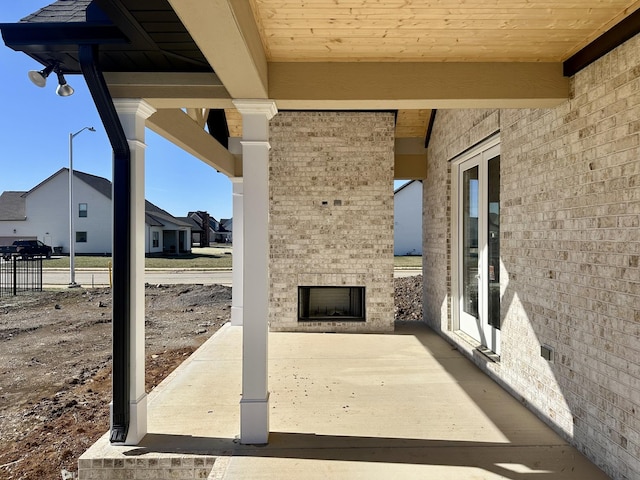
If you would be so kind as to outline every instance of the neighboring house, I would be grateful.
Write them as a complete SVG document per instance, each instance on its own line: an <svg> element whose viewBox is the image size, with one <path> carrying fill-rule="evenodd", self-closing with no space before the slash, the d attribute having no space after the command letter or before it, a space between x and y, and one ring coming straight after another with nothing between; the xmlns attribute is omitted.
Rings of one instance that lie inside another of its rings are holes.
<svg viewBox="0 0 640 480"><path fill-rule="evenodd" d="M186 216L188 217L176 217L177 219L190 225L191 227L191 246L201 246L202 240L204 234L204 230L203 230L201 225L193 218Z"/></svg>
<svg viewBox="0 0 640 480"><path fill-rule="evenodd" d="M205 211L193 211L188 213L188 217L181 217L184 221L188 221L193 225L192 230L192 243L201 246L207 246L211 243L231 243L231 230L226 228L225 225L231 226L233 220L227 219L219 221L212 217Z"/></svg>
<svg viewBox="0 0 640 480"><path fill-rule="evenodd" d="M417 180L413 180L406 183L394 191L394 255L398 256L411 255L422 255L422 191L423 185L421 181Z"/></svg>
<svg viewBox="0 0 640 480"><path fill-rule="evenodd" d="M229 219L221 219L219 223L220 223L220 232L222 235L222 243L232 243L233 239L233 234L232 236L233 228L233 219L231 218Z"/></svg>
<svg viewBox="0 0 640 480"><path fill-rule="evenodd" d="M68 168L62 168L39 184L27 192L5 191L0 197L0 239L3 244L8 244L17 239L38 239L51 246L59 253L69 253L69 191ZM75 170L73 183L74 209L75 253L80 254L110 254L112 250L112 183L107 179ZM180 253L189 252L191 248L190 224L176 218L150 202L145 201L145 226L146 232L145 253Z"/></svg>

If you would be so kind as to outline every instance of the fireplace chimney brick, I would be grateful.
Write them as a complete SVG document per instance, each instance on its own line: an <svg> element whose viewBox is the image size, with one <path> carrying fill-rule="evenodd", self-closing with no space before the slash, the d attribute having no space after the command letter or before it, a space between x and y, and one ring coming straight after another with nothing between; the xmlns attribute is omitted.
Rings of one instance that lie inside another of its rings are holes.
<svg viewBox="0 0 640 480"><path fill-rule="evenodd" d="M281 112L271 120L270 189L270 273L271 277L270 328L275 331L306 331L380 332L393 330L393 210L394 114L387 112L306 112ZM366 320L362 322L298 322L298 286L363 286L366 290Z"/></svg>

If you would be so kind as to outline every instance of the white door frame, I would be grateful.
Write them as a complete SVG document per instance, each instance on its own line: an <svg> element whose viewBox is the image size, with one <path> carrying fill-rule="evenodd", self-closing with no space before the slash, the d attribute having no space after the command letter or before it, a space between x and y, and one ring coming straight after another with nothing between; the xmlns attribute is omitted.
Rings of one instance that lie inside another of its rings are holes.
<svg viewBox="0 0 640 480"><path fill-rule="evenodd" d="M500 355L500 331L489 325L487 301L488 293L488 277L482 273L488 263L488 235L486 222L482 220L482 212L488 212L487 178L488 160L500 154L500 139L499 134L495 134L468 151L452 160L451 176L452 196L451 194L452 207L451 211L452 217L451 267L452 279L452 330L463 332L494 352ZM479 167L479 196L478 210L479 214L478 231L479 284L478 289L480 328L475 336L461 329L461 319L464 313L461 307L462 295L461 287L462 275L462 264L461 257L463 236L461 204L462 184L462 172L475 165Z"/></svg>

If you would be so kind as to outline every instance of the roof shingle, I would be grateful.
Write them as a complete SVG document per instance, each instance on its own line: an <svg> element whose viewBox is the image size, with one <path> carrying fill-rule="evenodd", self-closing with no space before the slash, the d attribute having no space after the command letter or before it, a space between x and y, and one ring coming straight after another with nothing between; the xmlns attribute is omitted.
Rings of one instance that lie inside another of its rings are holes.
<svg viewBox="0 0 640 480"><path fill-rule="evenodd" d="M0 221L25 220L26 216L25 209L25 201L24 194L27 192L21 191L5 191L0 196Z"/></svg>

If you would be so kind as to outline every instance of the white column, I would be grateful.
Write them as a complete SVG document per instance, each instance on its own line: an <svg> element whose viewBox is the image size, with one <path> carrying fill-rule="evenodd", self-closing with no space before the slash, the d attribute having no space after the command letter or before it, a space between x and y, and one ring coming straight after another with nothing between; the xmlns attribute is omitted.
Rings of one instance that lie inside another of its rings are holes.
<svg viewBox="0 0 640 480"><path fill-rule="evenodd" d="M125 445L137 445L147 433L147 400L145 390L145 285L144 277L145 271L145 157L145 120L156 111L142 99L116 99L114 104L128 141L131 154L131 184L130 241L131 255L130 286L131 290L130 303L131 324L130 329L130 423Z"/></svg>
<svg viewBox="0 0 640 480"><path fill-rule="evenodd" d="M268 339L269 248L268 227L269 201L268 183L269 137L269 120L278 112L274 102L267 100L234 100L233 103L242 115L243 125L243 138L241 142L243 155L243 197L244 253L243 298L247 299L243 306L243 351L240 441L244 444L264 444L268 442L269 426L268 357L267 345Z"/></svg>
<svg viewBox="0 0 640 480"><path fill-rule="evenodd" d="M232 295L231 324L235 326L239 326L243 325L243 280L244 240L243 233L244 224L243 217L243 177L231 177L233 188L233 221L232 244L233 251L232 262Z"/></svg>

